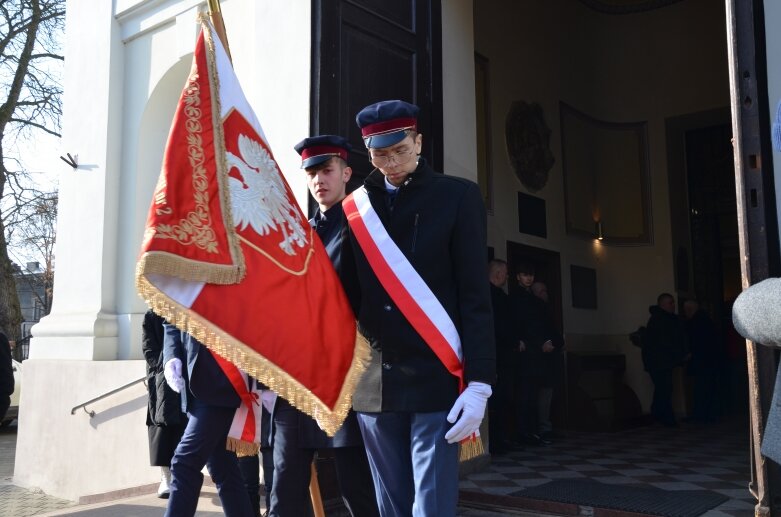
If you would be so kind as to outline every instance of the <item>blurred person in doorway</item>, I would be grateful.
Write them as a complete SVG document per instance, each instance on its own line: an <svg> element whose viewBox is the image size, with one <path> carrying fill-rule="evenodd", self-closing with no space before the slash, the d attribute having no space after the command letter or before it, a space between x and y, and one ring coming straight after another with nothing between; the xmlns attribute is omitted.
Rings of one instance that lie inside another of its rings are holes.
<svg viewBox="0 0 781 517"><path fill-rule="evenodd" d="M535 281L531 287L531 291L541 302L541 311L544 317L544 322L547 328L547 334L551 340L553 347L543 347L539 360L540 376L537 401L538 407L538 433L541 438L551 441L554 437L553 428L550 416L556 378L560 374L561 354L564 348L564 338L558 331L554 323L552 311L549 302L549 295L546 283Z"/></svg>
<svg viewBox="0 0 781 517"><path fill-rule="evenodd" d="M646 326L642 352L642 357L645 370L649 373L654 385L653 401L651 407L652 416L663 425L674 428L677 424L672 406L673 382L673 371L676 366L680 365L686 356L688 348L688 337L682 321L675 312L675 299L670 293L662 293L657 298L657 304L649 307L650 317Z"/></svg>

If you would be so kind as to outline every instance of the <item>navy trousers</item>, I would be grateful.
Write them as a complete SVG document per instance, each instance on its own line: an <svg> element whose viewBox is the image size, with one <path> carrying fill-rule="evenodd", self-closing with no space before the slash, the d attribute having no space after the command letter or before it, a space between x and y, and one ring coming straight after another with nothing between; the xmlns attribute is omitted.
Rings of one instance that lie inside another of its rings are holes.
<svg viewBox="0 0 781 517"><path fill-rule="evenodd" d="M190 517L195 514L203 479L202 468L206 465L218 491L224 513L228 517L253 517L250 500L246 491L236 455L225 448L227 435L235 412L234 408L205 405L192 398L188 412L189 420L183 436L174 454L171 464L172 479L166 517Z"/></svg>
<svg viewBox="0 0 781 517"><path fill-rule="evenodd" d="M452 517L456 515L458 495L458 444L448 444L443 436L451 426L446 419L448 411L425 413L404 413L398 412L376 413L358 413L358 420L364 440L374 483L381 517Z"/></svg>
<svg viewBox="0 0 781 517"><path fill-rule="evenodd" d="M311 500L309 490L312 462L317 449L303 446L299 426L301 420L298 410L287 404L278 404L275 409L273 435L274 481L271 493L270 517L304 517L312 515ZM332 447L337 477L343 501L352 517L378 517L378 512L372 482L372 477L365 450L361 446Z"/></svg>

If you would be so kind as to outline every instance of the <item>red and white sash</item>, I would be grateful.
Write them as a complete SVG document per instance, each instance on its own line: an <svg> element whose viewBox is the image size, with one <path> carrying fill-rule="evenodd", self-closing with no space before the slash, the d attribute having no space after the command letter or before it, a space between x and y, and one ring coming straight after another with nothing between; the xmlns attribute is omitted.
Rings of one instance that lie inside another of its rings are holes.
<svg viewBox="0 0 781 517"><path fill-rule="evenodd" d="M449 371L459 379L460 392L463 388L463 356L460 338L455 325L440 302L390 236L372 206L365 188L361 187L345 198L343 202L343 208L349 225L372 269L384 288L401 312Z"/></svg>
<svg viewBox="0 0 781 517"><path fill-rule="evenodd" d="M256 455L259 449L261 417L260 402L260 392L257 388L257 383L253 381L250 389L248 375L231 363L214 352L213 356L240 398L241 402L234 415L227 438L226 449L236 452L237 456L249 456Z"/></svg>

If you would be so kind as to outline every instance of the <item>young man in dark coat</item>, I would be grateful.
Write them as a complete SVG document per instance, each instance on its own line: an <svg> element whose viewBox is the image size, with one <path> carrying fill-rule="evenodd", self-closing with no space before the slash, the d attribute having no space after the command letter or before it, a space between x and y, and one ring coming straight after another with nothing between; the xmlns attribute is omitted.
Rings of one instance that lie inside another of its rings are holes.
<svg viewBox="0 0 781 517"><path fill-rule="evenodd" d="M203 479L202 469L205 465L217 487L223 510L227 517L255 517L235 453L226 449L227 438L235 413L241 402L240 397L210 351L195 338L170 324L165 323L163 354L165 378L170 387L181 394L183 410L187 410L188 424L172 459L170 493L165 517L189 517L195 514Z"/></svg>
<svg viewBox="0 0 781 517"><path fill-rule="evenodd" d="M525 261L516 265L516 278L519 288L514 291L510 298L511 313L515 323L515 333L520 353L520 365L517 377L517 393L519 401L518 416L519 441L531 445L547 445L551 443L549 439L541 437L538 433L539 414L538 409L539 390L543 383L545 355L555 352L554 341L556 337L547 323L547 317L542 301L530 291L535 279L535 266Z"/></svg>
<svg viewBox="0 0 781 517"><path fill-rule="evenodd" d="M646 326L647 330L644 338L642 354L645 369L649 374L654 384L654 390L651 413L659 422L666 426L677 426L672 406L673 378L673 369L682 362L686 355L688 347L686 331L682 322L675 312L675 299L670 293L661 293L657 299L657 305L649 307L650 317Z"/></svg>
<svg viewBox="0 0 781 517"><path fill-rule="evenodd" d="M456 513L458 478L458 442L471 436L480 426L495 377L495 350L489 289L486 280L486 218L479 187L472 181L436 173L421 156L423 137L417 130L418 106L397 100L374 103L359 112L356 119L375 170L366 178L364 185L345 200L359 286L357 297L359 330L371 346L370 363L355 392L353 402L368 454L382 516L452 515ZM361 233L360 221L367 223L372 220L370 231ZM380 253L372 253L372 243Z"/></svg>
<svg viewBox="0 0 781 517"><path fill-rule="evenodd" d="M161 482L158 488L158 496L166 499L169 495L169 486L171 481L170 466L172 457L187 424L186 414L181 411L181 396L172 390L163 379L158 383L158 374L163 372L163 361L164 319L149 309L145 314L142 325L142 349L147 365L147 384L149 395L146 423L148 429L150 465L161 467Z"/></svg>
<svg viewBox="0 0 781 517"><path fill-rule="evenodd" d="M312 512L308 489L310 481L311 465L317 449L333 449L337 477L345 505L353 517L371 517L379 515L367 457L355 414L351 411L334 437L330 438L320 429L312 418L291 406L285 399L278 398L274 406L272 436L274 463L274 482L271 495L270 517L309 516ZM341 276L343 265L343 248L350 254L349 243L346 239L347 225L341 205L352 171L346 162L351 146L344 138L332 135L323 135L304 139L294 147L302 157L302 167L306 172L309 191L318 204L318 209L314 217L309 221L322 241L337 273Z"/></svg>

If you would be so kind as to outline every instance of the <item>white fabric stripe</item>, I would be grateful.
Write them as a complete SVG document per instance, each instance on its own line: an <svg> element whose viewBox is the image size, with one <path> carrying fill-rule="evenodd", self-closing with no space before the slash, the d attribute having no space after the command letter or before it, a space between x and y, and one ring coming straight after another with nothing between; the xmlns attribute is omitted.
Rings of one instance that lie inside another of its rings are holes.
<svg viewBox="0 0 781 517"><path fill-rule="evenodd" d="M460 339L456 328L446 311L434 294L407 259L390 236L371 205L366 188L359 188L352 194L359 213L367 228L370 235L391 269L401 283L443 336L462 364L463 357Z"/></svg>
<svg viewBox="0 0 781 517"><path fill-rule="evenodd" d="M248 407L242 402L236 411L229 431L228 436L237 439L241 439L248 413ZM260 397L262 390L257 389L257 383L253 381L251 391L257 395L258 404L253 406L253 410L255 418L255 441L258 442L260 437L260 413L261 409L260 402ZM241 370L242 378L245 386L248 386L248 375Z"/></svg>

